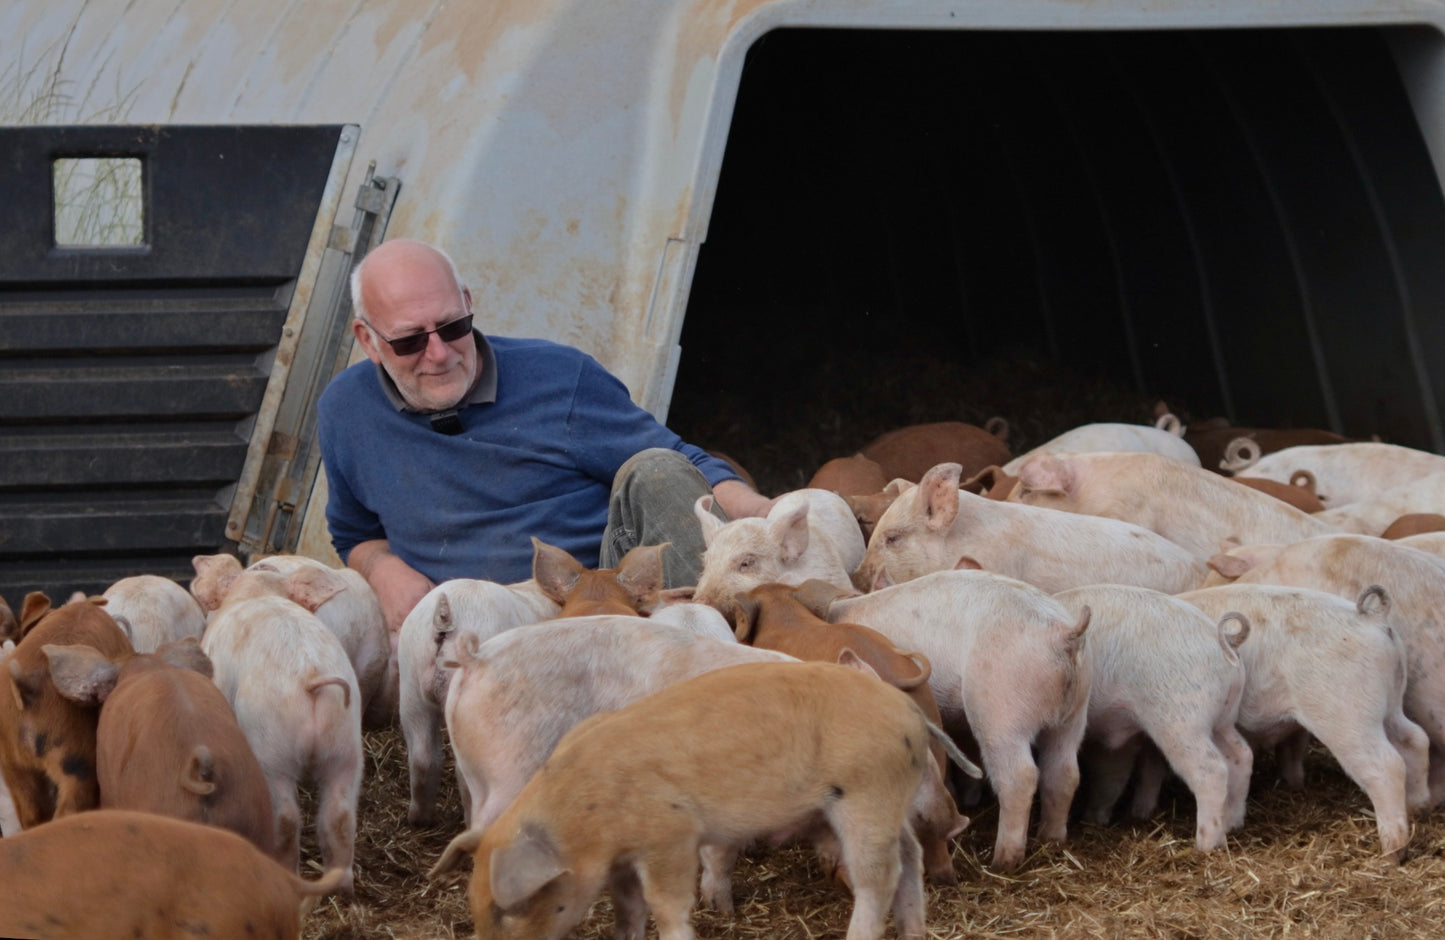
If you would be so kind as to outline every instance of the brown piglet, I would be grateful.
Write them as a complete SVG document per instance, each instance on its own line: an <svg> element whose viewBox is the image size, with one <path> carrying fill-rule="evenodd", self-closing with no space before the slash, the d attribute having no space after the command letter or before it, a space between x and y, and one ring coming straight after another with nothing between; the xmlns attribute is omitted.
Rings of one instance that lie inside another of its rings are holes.
<svg viewBox="0 0 1445 940"><path fill-rule="evenodd" d="M480 938L561 938L585 916L594 898L606 887L614 899L618 936L641 937L648 908L656 920L660 940L692 938L690 916L697 890L700 850L728 853L755 839L824 820L834 829L853 882L854 902L849 940L878 940L891 905L899 937L920 940L926 935L920 849L906 819L927 765L931 727L907 695L856 669L836 664L783 662L735 665L684 681L613 712L596 715L573 728L514 802L483 832L470 831L457 838L475 852L469 899Z"/></svg>
<svg viewBox="0 0 1445 940"><path fill-rule="evenodd" d="M265 774L227 700L211 679L212 665L195 638L187 637L115 664L87 645L46 646L57 690L72 701L99 705L96 766L101 808L141 810L226 828L243 836L280 863L289 860L277 854L273 810Z"/></svg>
<svg viewBox="0 0 1445 940"><path fill-rule="evenodd" d="M298 937L303 903L336 890L345 872L334 868L316 882L304 881L264 855L243 837L219 828L142 812L119 810L96 810L59 819L0 841L0 884L4 885L4 903L0 905L0 935L45 940L127 940L136 936L156 940L193 940L197 937L236 938L252 936L291 940Z"/></svg>

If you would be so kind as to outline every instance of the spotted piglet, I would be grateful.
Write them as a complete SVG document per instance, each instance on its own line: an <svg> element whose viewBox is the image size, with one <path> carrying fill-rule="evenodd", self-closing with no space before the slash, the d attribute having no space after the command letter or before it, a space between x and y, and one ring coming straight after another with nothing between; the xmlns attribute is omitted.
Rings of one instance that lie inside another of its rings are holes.
<svg viewBox="0 0 1445 940"><path fill-rule="evenodd" d="M97 807L99 798L95 769L98 704L79 704L63 696L54 683L46 645L83 644L94 648L101 656L118 663L134 654L129 640L100 603L81 599L52 610L49 599L38 591L26 596L19 619L21 639L4 659L4 671L0 673L0 767L13 804L15 822L26 829L53 818Z"/></svg>

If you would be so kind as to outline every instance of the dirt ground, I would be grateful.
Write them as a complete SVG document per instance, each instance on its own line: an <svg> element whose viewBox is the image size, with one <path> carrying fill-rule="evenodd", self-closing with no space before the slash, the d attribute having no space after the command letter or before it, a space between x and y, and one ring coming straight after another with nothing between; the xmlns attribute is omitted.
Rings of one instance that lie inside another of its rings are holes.
<svg viewBox="0 0 1445 940"><path fill-rule="evenodd" d="M1269 756L1258 759L1245 828L1230 837L1225 849L1206 855L1193 850L1193 801L1186 789L1171 783L1159 814L1144 822L1123 820L1106 827L1075 824L1065 845L1041 846L1031 840L1029 858L1019 870L1003 874L988 867L997 816L991 801L965 811L974 822L955 843L954 858L961 882L957 887L927 888L930 938L999 937L1215 938L1232 937L1390 938L1438 936L1445 921L1445 813L1437 812L1417 822L1407 859L1400 864L1380 858L1370 802L1318 746L1308 757L1306 790L1290 791L1277 782ZM404 743L396 728L367 733L368 765L360 812L355 899L326 899L305 922L307 940L354 938L447 938L472 936L472 921L465 897L469 864L438 885L423 876L462 823L449 766L438 825L416 830L405 823L407 792ZM735 874L736 914L730 918L700 910L694 915L698 938L778 938L784 940L843 937L851 907L847 892L825 880L807 847L791 846L776 850L756 849L743 858ZM611 907L604 897L572 936L587 939L612 937ZM310 878L319 866L313 845L303 863Z"/></svg>

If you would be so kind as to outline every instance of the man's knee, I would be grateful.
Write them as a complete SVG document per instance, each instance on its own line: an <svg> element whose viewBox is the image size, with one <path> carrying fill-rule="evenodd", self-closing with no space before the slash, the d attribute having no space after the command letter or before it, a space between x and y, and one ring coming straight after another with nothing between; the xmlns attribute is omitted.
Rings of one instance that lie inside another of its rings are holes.
<svg viewBox="0 0 1445 940"><path fill-rule="evenodd" d="M667 449L655 448L642 451L625 462L616 475L603 547L604 566L610 566L630 548L640 544L673 543L666 557L669 587L694 583L703 545L701 530L694 515L694 507L699 496L711 494L711 488L702 474L683 454ZM725 520L720 508L715 505L713 511Z"/></svg>
<svg viewBox="0 0 1445 940"><path fill-rule="evenodd" d="M639 452L624 462L614 477L613 489L614 493L620 488L640 483L650 484L659 480L676 480L699 484L706 489L706 480L693 464L679 452L665 448L650 448Z"/></svg>

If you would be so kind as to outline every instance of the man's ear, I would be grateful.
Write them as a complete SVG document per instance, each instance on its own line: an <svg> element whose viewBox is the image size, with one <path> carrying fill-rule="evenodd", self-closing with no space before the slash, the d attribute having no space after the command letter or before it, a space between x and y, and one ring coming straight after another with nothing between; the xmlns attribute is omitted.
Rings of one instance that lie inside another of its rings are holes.
<svg viewBox="0 0 1445 940"><path fill-rule="evenodd" d="M376 346L376 342L371 332L359 318L354 318L352 322L352 330L356 341L361 347L371 361L376 364L380 364L381 360L379 351Z"/></svg>

